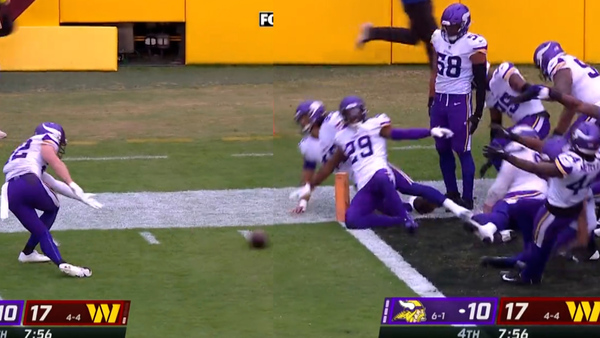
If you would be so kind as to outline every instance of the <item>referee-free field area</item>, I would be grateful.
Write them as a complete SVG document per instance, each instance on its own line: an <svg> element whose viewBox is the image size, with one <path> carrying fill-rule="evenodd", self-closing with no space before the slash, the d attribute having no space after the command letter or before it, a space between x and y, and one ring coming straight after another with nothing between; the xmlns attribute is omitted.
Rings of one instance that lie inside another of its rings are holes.
<svg viewBox="0 0 600 338"><path fill-rule="evenodd" d="M197 337L371 337L377 333L384 297L417 295L560 296L568 289L570 295L598 295L599 268L594 264L553 261L544 286L531 290L500 285L498 273L477 267L479 255L518 251L519 242L486 248L463 230L459 223L441 211L421 221L421 230L412 238L402 229L347 231L334 220L333 187L318 188L306 214L295 217L288 212L296 205L287 196L300 179L301 160L296 146L300 136L292 118L296 104L303 99L321 99L333 110L344 95L362 95L372 113L386 112L397 127L427 127L427 70L416 67L219 67L211 68L124 68L117 73L5 73L0 81L1 127L10 137L0 142L0 154L4 158L29 136L38 123L50 120L64 125L70 145L64 158L76 182L88 191L96 193L105 207L98 211L64 198L53 233L66 260L93 268L93 278L79 280L65 277L51 264L22 265L16 259L28 236L12 216L0 224L0 298L9 299L131 299L128 337L192 336ZM431 141L389 143L390 160L417 180L436 181L441 178ZM265 229L272 245L265 250L250 250L243 236L244 230ZM478 167L483 163L480 151L488 136L483 123L472 144ZM480 200L491 182L483 180L476 183ZM524 70L525 75L532 77L534 71ZM441 183L431 183L443 190Z"/></svg>

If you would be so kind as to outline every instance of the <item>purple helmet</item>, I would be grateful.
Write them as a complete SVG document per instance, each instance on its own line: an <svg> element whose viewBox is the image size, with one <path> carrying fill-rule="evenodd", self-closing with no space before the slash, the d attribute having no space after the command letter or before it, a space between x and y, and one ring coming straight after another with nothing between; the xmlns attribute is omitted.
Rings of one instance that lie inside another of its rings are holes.
<svg viewBox="0 0 600 338"><path fill-rule="evenodd" d="M301 103L297 107L294 119L302 128L303 133L309 132L316 123L318 125L322 122L326 115L326 110L324 104L320 101L309 100ZM308 119L307 118L307 122L303 122L305 115Z"/></svg>
<svg viewBox="0 0 600 338"><path fill-rule="evenodd" d="M516 134L520 136L527 137L535 138L539 139L539 135L538 134L534 129L527 125L517 125L511 129L512 133Z"/></svg>
<svg viewBox="0 0 600 338"><path fill-rule="evenodd" d="M65 149L67 144L66 133L61 125L53 122L45 122L38 125L34 131L34 135L47 135L51 141L57 144L59 148L58 152L59 158L65 153Z"/></svg>
<svg viewBox="0 0 600 338"><path fill-rule="evenodd" d="M600 128L594 123L585 121L579 124L575 130L572 133L570 137L570 145L572 150L578 153L586 155L594 155L599 151L600 147Z"/></svg>
<svg viewBox="0 0 600 338"><path fill-rule="evenodd" d="M341 102L339 107L339 111L347 125L352 125L364 122L367 118L368 111L364 102L362 99L356 96L349 96L344 98Z"/></svg>
<svg viewBox="0 0 600 338"><path fill-rule="evenodd" d="M533 60L536 67L540 70L542 78L545 80L550 80L550 75L548 72L548 66L551 60L558 56L565 54L564 50L558 42L554 41L548 41L539 45L536 49L533 56Z"/></svg>
<svg viewBox="0 0 600 338"><path fill-rule="evenodd" d="M460 3L455 3L448 6L444 11L441 18L441 33L444 40L450 43L453 43L463 36L468 32L471 22L470 12L467 6Z"/></svg>

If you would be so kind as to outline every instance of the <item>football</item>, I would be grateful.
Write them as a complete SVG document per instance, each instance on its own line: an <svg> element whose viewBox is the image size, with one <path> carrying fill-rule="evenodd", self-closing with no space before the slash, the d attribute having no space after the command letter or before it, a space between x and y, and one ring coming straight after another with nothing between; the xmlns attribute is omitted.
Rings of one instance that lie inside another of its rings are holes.
<svg viewBox="0 0 600 338"><path fill-rule="evenodd" d="M265 232L261 230L255 230L257 231L252 231L249 237L249 241L250 245L252 248L261 249L266 247L267 245L267 236Z"/></svg>

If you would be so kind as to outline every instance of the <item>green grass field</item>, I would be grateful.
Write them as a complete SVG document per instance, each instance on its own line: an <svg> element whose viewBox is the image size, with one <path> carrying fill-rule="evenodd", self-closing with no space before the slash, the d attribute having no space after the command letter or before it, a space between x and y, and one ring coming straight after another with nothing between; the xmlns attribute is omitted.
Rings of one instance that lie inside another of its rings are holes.
<svg viewBox="0 0 600 338"><path fill-rule="evenodd" d="M65 259L94 269L94 277L83 280L68 279L51 265L21 265L16 259L28 236L12 216L0 226L0 298L9 299L132 299L127 337L191 336L196 337L374 337L378 329L384 297L416 295L389 267L400 262L398 256L388 255L385 265L372 251L381 247L378 236L347 231L334 221L331 189L319 189L304 216L289 215L294 203L286 198L291 188L299 182L301 161L297 147L300 136L292 118L296 104L305 98L321 99L333 110L344 95L355 94L364 97L372 113L386 112L397 127L427 126L427 71L421 67L224 67L202 68L124 68L116 73L3 73L0 80L1 128L10 135L0 143L0 154L3 159L43 121L55 121L64 125L69 142L65 159L75 180L86 190L96 193L105 206L99 212L65 198L53 232ZM456 221L421 220L422 232L413 238L396 228L377 233L446 295L523 295L529 292L500 286L497 276L477 267L477 257L487 251L510 252L518 249L518 243L486 249L463 232ZM390 144L390 160L417 180L440 180L436 154L428 141ZM558 274L565 270L591 278L577 290L580 295L597 295L600 289L591 282L600 275L597 268L565 265L552 268L549 273ZM239 231L253 229L260 226L268 232L272 245L265 251L250 250ZM566 281L549 277L554 284L532 293L542 295L558 295L577 281L572 277ZM483 163L480 149L489 137L483 122L472 143L478 167ZM139 232L149 232L159 243L151 245ZM524 74L535 81L535 71L525 68ZM425 146L420 149L393 148L410 145ZM547 105L552 114L559 108Z"/></svg>

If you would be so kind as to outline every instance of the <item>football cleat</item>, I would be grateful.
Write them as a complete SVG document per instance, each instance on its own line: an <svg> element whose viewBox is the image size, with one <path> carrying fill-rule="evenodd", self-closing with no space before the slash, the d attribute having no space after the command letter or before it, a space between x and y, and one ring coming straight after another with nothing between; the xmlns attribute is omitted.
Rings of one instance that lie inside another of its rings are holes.
<svg viewBox="0 0 600 338"><path fill-rule="evenodd" d="M51 260L50 258L34 250L31 254L27 255L22 252L19 254L18 261L22 263L37 263L50 262Z"/></svg>
<svg viewBox="0 0 600 338"><path fill-rule="evenodd" d="M365 43L369 40L370 36L370 31L374 24L370 23L366 23L362 25L361 26L361 27L359 35L356 41L356 48L360 49L361 48L363 47Z"/></svg>
<svg viewBox="0 0 600 338"><path fill-rule="evenodd" d="M591 261L595 261L600 260L600 253L597 249L588 259Z"/></svg>
<svg viewBox="0 0 600 338"><path fill-rule="evenodd" d="M497 232L495 236L495 240L505 243L509 242L513 240L517 237L515 231L511 230L504 230Z"/></svg>
<svg viewBox="0 0 600 338"><path fill-rule="evenodd" d="M0 139L3 139L7 137L7 134L4 132L0 130Z"/></svg>
<svg viewBox="0 0 600 338"><path fill-rule="evenodd" d="M92 276L92 272L91 269L84 267L80 267L66 263L63 263L59 265L59 269L64 273L70 276L75 277L83 278Z"/></svg>
<svg viewBox="0 0 600 338"><path fill-rule="evenodd" d="M494 242L494 236L497 231L497 227L493 223L489 222L484 225L481 225L471 219L464 223L465 228L473 233L482 241L487 244L490 244Z"/></svg>
<svg viewBox="0 0 600 338"><path fill-rule="evenodd" d="M542 279L538 280L532 280L534 279L525 280L522 278L521 273L515 272L508 272L501 274L501 280L504 282L517 285L533 285L540 284Z"/></svg>

